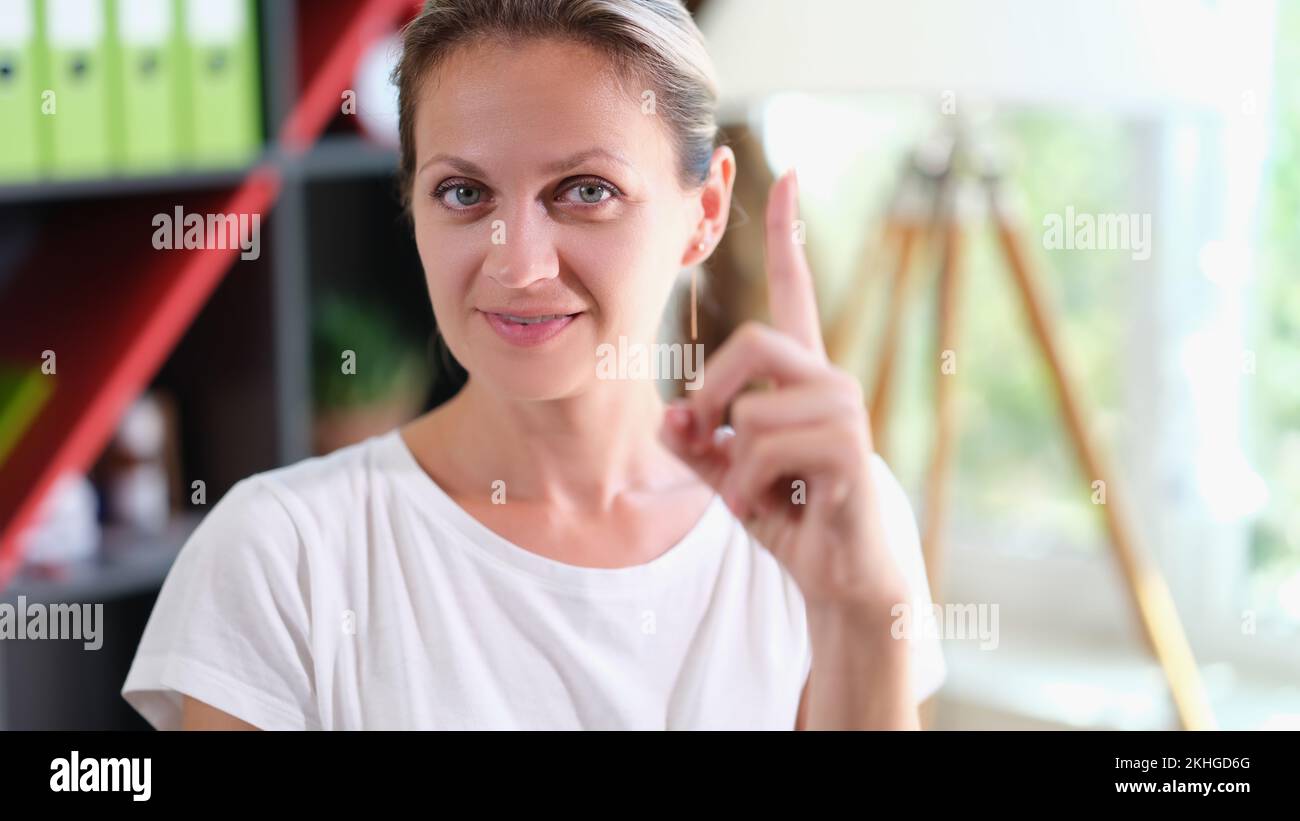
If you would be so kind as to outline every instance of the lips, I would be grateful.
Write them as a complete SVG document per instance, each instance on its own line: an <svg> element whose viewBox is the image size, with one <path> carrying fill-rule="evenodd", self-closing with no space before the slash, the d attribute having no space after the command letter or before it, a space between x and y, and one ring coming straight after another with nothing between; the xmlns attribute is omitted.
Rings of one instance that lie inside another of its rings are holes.
<svg viewBox="0 0 1300 821"><path fill-rule="evenodd" d="M571 314L559 313L546 315L532 316L524 316L502 313L497 313L496 316L499 316L508 321L518 324L532 324L561 319Z"/></svg>
<svg viewBox="0 0 1300 821"><path fill-rule="evenodd" d="M504 340L514 345L527 347L541 344L556 336L581 316L582 312L568 313L553 311L504 312L488 311L481 311L489 325Z"/></svg>

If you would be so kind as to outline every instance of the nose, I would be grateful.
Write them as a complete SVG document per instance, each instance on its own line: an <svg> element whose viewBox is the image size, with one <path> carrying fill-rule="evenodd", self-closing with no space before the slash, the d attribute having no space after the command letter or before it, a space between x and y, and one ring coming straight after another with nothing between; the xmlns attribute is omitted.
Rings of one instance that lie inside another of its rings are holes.
<svg viewBox="0 0 1300 821"><path fill-rule="evenodd" d="M523 289L537 282L557 277L559 269L558 258L553 237L544 210L538 208L536 203L522 204L499 222L493 223L489 249L484 262L484 273L504 288Z"/></svg>

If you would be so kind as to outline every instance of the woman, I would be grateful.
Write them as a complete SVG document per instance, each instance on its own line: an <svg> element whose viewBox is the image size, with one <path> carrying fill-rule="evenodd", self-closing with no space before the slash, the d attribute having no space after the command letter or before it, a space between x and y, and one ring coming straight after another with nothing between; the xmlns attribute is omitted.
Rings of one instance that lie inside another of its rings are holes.
<svg viewBox="0 0 1300 821"><path fill-rule="evenodd" d="M707 360L700 389L666 409L652 381L601 379L594 364L601 344L651 344L678 272L705 260L726 226L736 163L729 147L715 147L714 84L700 33L678 0L431 0L406 30L398 72L403 186L439 332L470 378L454 398L400 429L332 454L243 480L214 508L182 551L161 592L122 693L154 726L194 728L916 728L918 700L937 690L945 671L935 638L899 628L908 606L928 615L929 597L911 512L899 485L872 449L859 385L825 358L809 270L794 236L796 178L785 174L773 187L766 219L773 326L745 325Z"/></svg>

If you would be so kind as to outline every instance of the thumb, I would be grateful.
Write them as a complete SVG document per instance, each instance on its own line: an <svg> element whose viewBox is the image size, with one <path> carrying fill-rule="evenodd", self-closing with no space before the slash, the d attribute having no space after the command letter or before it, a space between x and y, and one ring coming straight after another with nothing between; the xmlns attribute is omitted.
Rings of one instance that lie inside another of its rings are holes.
<svg viewBox="0 0 1300 821"><path fill-rule="evenodd" d="M689 404L684 400L674 400L666 409L660 431L660 441L675 455L695 471L698 476L716 491L720 491L724 477L731 464L731 447L735 433L725 426L717 431L706 433L698 429L699 421L694 415Z"/></svg>

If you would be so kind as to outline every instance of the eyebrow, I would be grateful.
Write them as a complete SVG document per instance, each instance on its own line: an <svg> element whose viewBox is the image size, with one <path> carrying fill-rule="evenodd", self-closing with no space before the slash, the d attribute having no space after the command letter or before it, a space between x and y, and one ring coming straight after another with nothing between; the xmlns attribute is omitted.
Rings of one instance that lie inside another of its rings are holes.
<svg viewBox="0 0 1300 821"><path fill-rule="evenodd" d="M562 173L571 169L590 159L598 157L609 159L632 170L632 164L619 153L597 147L580 151L568 157L550 163L543 167L545 173ZM421 166L417 174L421 173L429 166L437 162L445 162L461 173L472 176L487 177L487 173L479 166L465 159L444 153L440 153L433 156Z"/></svg>

